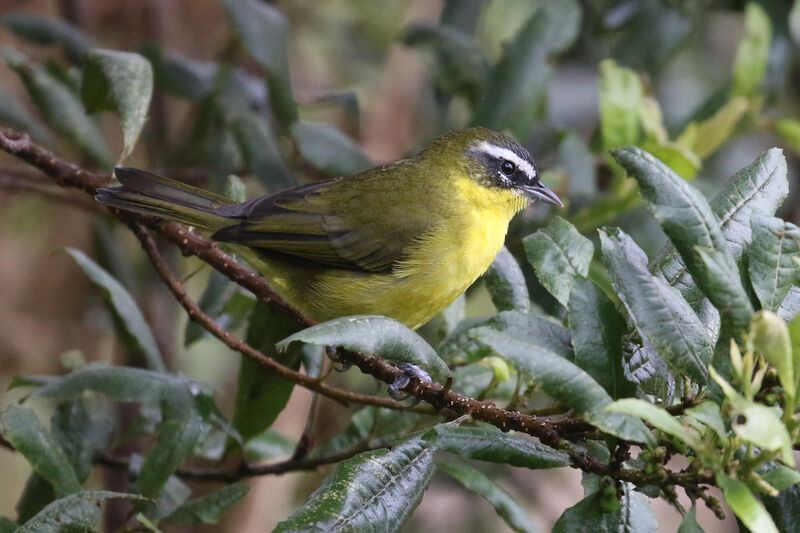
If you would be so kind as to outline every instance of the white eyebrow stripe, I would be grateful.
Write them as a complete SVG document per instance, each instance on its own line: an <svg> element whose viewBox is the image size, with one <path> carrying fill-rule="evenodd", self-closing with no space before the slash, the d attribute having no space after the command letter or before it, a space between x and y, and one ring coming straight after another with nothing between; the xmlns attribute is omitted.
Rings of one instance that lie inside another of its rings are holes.
<svg viewBox="0 0 800 533"><path fill-rule="evenodd" d="M502 158L512 162L532 180L537 176L537 172L529 162L523 159L511 150L485 141L483 141L474 148L485 153L495 158Z"/></svg>

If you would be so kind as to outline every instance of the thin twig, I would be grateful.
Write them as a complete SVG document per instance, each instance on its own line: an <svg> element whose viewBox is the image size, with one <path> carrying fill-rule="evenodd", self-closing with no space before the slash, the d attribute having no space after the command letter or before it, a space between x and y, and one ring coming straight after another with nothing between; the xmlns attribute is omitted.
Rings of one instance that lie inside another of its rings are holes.
<svg viewBox="0 0 800 533"><path fill-rule="evenodd" d="M64 190L42 182L32 181L27 178L22 178L6 173L0 169L0 188L10 192L31 192L64 204L67 206L81 209L97 213L103 209L94 202L88 201L84 196L76 196Z"/></svg>
<svg viewBox="0 0 800 533"><path fill-rule="evenodd" d="M206 481L234 482L247 477L254 477L266 475L279 475L290 472L315 470L321 466L337 463L350 458L357 454L377 448L359 445L331 455L299 459L289 459L278 462L263 464L252 464L244 462L236 466L227 468L221 467L205 468L201 467L176 469L175 474L183 478ZM128 470L130 463L130 458L117 456L109 454L100 454L93 459L93 463L108 467ZM0 435L0 447L15 451L17 449Z"/></svg>

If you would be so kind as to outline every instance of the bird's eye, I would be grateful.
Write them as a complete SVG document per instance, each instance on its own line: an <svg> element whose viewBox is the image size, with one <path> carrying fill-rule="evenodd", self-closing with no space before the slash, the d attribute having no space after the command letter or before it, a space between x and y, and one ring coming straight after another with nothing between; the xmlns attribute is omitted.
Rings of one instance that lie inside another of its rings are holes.
<svg viewBox="0 0 800 533"><path fill-rule="evenodd" d="M502 160L500 167L501 172L506 176L512 176L516 170L516 165L508 160Z"/></svg>

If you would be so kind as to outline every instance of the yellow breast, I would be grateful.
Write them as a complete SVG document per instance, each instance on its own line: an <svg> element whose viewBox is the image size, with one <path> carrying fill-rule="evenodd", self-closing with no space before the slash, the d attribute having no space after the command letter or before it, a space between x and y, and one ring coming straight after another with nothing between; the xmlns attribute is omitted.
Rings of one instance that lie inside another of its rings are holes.
<svg viewBox="0 0 800 533"><path fill-rule="evenodd" d="M324 321L341 316L360 314L378 314L391 317L415 329L429 321L467 289L490 265L503 245L510 219L528 204L525 198L509 190L487 189L465 177L454 181L453 202L446 213L434 213L441 221L409 248L406 258L388 273L366 273L335 269L320 271L306 271L301 267L270 262L258 269L272 279L272 284L279 294L314 321Z"/></svg>

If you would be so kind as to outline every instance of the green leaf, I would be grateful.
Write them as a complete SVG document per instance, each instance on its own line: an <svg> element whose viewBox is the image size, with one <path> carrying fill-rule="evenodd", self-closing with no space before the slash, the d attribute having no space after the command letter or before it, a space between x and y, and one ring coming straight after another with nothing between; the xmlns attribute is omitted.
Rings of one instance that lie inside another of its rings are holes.
<svg viewBox="0 0 800 533"><path fill-rule="evenodd" d="M569 465L569 456L526 437L510 435L496 428L487 426L473 427L463 427L446 424L437 424L425 437L432 441L441 449L467 459L486 461L533 469L554 468Z"/></svg>
<svg viewBox="0 0 800 533"><path fill-rule="evenodd" d="M442 321L439 328L439 335L445 337L455 331L458 326L466 317L466 295L463 293L450 304L440 314Z"/></svg>
<svg viewBox="0 0 800 533"><path fill-rule="evenodd" d="M58 407L51 420L51 432L54 439L64 452L73 468L80 483L84 483L90 474L93 457L108 447L114 427L111 421L107 417L91 416L86 409L82 400L64 403Z"/></svg>
<svg viewBox="0 0 800 533"><path fill-rule="evenodd" d="M231 283L229 278L224 274L214 270L209 276L207 284L200 298L197 302L203 312L214 318L217 323L221 322L220 317L227 302L231 297L236 288L235 284ZM193 321L188 321L185 329L184 344L188 346L201 339L207 332L201 325Z"/></svg>
<svg viewBox="0 0 800 533"><path fill-rule="evenodd" d="M634 417L604 411L605 407L612 403L611 397L588 373L569 361L541 347L524 340L512 337L498 331L486 331L481 335L480 340L498 354L512 362L520 373L530 376L533 382L544 392L558 401L573 408L578 414L603 431L626 440L643 443L653 443L653 438L650 432L642 422Z"/></svg>
<svg viewBox="0 0 800 533"><path fill-rule="evenodd" d="M653 347L648 344L626 340L623 344L624 369L626 378L639 385L645 393L649 394L661 399L667 403L671 403L675 395L675 379L666 362Z"/></svg>
<svg viewBox="0 0 800 533"><path fill-rule="evenodd" d="M530 308L530 300L524 276L520 267L515 258L507 248L503 247L483 277L486 287L490 294L493 302L498 311L512 310L526 313Z"/></svg>
<svg viewBox="0 0 800 533"><path fill-rule="evenodd" d="M404 412L371 406L367 406L357 411L351 418L345 430L332 437L328 442L315 448L311 453L311 457L324 457L356 449L360 446L391 446L399 439L404 438L420 427L440 421L434 416L417 414L409 411Z"/></svg>
<svg viewBox="0 0 800 533"><path fill-rule="evenodd" d="M354 141L333 125L322 123L296 122L291 125L291 133L303 158L328 176L334 177L351 175L371 168L373 165Z"/></svg>
<svg viewBox="0 0 800 533"><path fill-rule="evenodd" d="M18 528L18 524L10 519L6 517L0 517L0 533L13 533Z"/></svg>
<svg viewBox="0 0 800 533"><path fill-rule="evenodd" d="M587 277L594 249L590 240L583 236L568 222L560 217L556 216L550 225L524 238L523 241L527 257L535 269L540 282L563 306L567 307L574 276Z"/></svg>
<svg viewBox="0 0 800 533"><path fill-rule="evenodd" d="M454 331L440 343L437 350L441 357L454 362L473 362L485 357L489 352L481 342L481 338L484 333L501 332L505 334L537 345L570 361L574 360L569 330L554 322L528 313L521 313L514 311L504 311L488 319L475 323L466 323Z"/></svg>
<svg viewBox="0 0 800 533"><path fill-rule="evenodd" d="M53 437L41 423L32 410L16 404L12 404L0 417L3 424L3 437L15 447L28 461L36 473L49 482L58 497L78 491L80 487L80 483L65 453Z"/></svg>
<svg viewBox="0 0 800 533"><path fill-rule="evenodd" d="M432 49L436 59L434 82L437 89L443 93L462 96L472 103L478 101L488 80L489 65L483 50L473 36L448 25L436 24L414 23L406 28L402 37L403 43L409 46L424 46Z"/></svg>
<svg viewBox="0 0 800 533"><path fill-rule="evenodd" d="M148 367L152 370L164 373L165 367L160 352L151 331L134 299L122 285L108 273L81 251L73 248L64 249L76 262L91 280L96 285L101 289L106 300L109 304L118 320L122 331L131 343L144 357Z"/></svg>
<svg viewBox="0 0 800 533"><path fill-rule="evenodd" d="M797 385L795 378L795 367L800 371L800 353L793 353L789 329L783 319L770 311L760 311L754 316L749 334L749 340L755 351L763 355L767 362L776 368L780 382L784 389L787 397L794 398Z"/></svg>
<svg viewBox="0 0 800 533"><path fill-rule="evenodd" d="M681 49L694 28L692 11L683 4L675 4L656 1L645 1L627 5L617 4L602 13L607 30L611 18L625 12L625 23L614 34L619 34L610 53L611 57L617 58L621 63L637 71L644 71L656 84L665 67ZM621 11L614 12L615 7ZM657 42L658 46L651 45Z"/></svg>
<svg viewBox="0 0 800 533"><path fill-rule="evenodd" d="M778 310L777 314L783 319L788 322L792 321L800 312L800 286L795 285L791 287L786 297Z"/></svg>
<svg viewBox="0 0 800 533"><path fill-rule="evenodd" d="M149 59L154 71L154 80L158 87L166 92L191 101L198 101L208 96L214 89L215 82L218 72L217 64L191 60L181 56L172 51L166 53L161 46L153 43L147 43L139 48L140 53ZM261 81L254 78L253 81Z"/></svg>
<svg viewBox="0 0 800 533"><path fill-rule="evenodd" d="M572 335L571 339L575 355L575 363L594 377L597 382L615 399L632 395L635 391L635 385L625 378L622 363L623 359L622 338L627 331L627 324L614 305L594 283L587 279L575 278L567 308L567 319Z"/></svg>
<svg viewBox="0 0 800 533"><path fill-rule="evenodd" d="M181 391L199 388L198 384L185 378L159 372L129 367L113 367L100 363L91 363L69 374L56 378L37 390L35 395L62 401L78 399L87 391L101 392L110 400L118 402L158 402L173 390Z"/></svg>
<svg viewBox="0 0 800 533"><path fill-rule="evenodd" d="M5 15L2 19L2 25L19 37L40 44L57 44L61 46L66 56L75 64L80 64L84 53L91 45L91 40L82 32L74 26L61 19L40 16L27 13L16 12Z"/></svg>
<svg viewBox="0 0 800 533"><path fill-rule="evenodd" d="M790 466L794 466L794 459L792 453L792 443L787 430L780 417L780 410L755 403L751 403L735 409L731 416L731 425L734 432L742 439L768 451L780 451L783 461Z"/></svg>
<svg viewBox="0 0 800 533"><path fill-rule="evenodd" d="M791 533L795 531L797 522L797 517L800 510L800 485L794 485L785 490L781 491L776 497L772 497L764 495L761 497L765 506L781 533Z"/></svg>
<svg viewBox="0 0 800 533"><path fill-rule="evenodd" d="M53 58L47 58L43 63L45 68L53 77L57 79L70 89L73 93L80 94L81 78L81 72L78 67L65 65Z"/></svg>
<svg viewBox="0 0 800 533"><path fill-rule="evenodd" d="M796 153L800 153L800 121L790 118L784 118L779 120L774 124L775 132L785 140ZM800 16L800 8L795 9ZM795 3L795 7L800 6L800 4Z"/></svg>
<svg viewBox="0 0 800 533"><path fill-rule="evenodd" d="M713 249L695 245L695 250L704 269L702 275L694 275L693 278L703 278L703 289L717 309L721 310L723 329L719 339L723 339L740 336L752 317L753 307L745 290L737 267L731 265L729 254ZM722 340L720 346L727 347ZM724 302L728 302L729 306L724 306Z"/></svg>
<svg viewBox="0 0 800 533"><path fill-rule="evenodd" d="M221 0L226 14L236 33L250 54L267 72L271 105L277 116L283 125L289 125L297 120L297 107L292 95L287 48L290 28L286 17L271 5L257 0Z"/></svg>
<svg viewBox="0 0 800 533"><path fill-rule="evenodd" d="M137 506L146 517L156 520L160 520L173 512L180 506L188 500L193 490L174 475L170 475L154 502L153 499L144 504ZM138 465L132 462L130 470L136 472L135 466L141 466L141 456L135 455L131 458L138 460Z"/></svg>
<svg viewBox="0 0 800 533"><path fill-rule="evenodd" d="M597 168L595 164L595 156L581 136L575 130L567 130L562 132L558 147L560 166L569 178L569 198L583 197L594 198L597 193Z"/></svg>
<svg viewBox="0 0 800 533"><path fill-rule="evenodd" d="M796 45L800 45L800 2L796 0L793 3L789 13L788 19L789 33L792 39Z"/></svg>
<svg viewBox="0 0 800 533"><path fill-rule="evenodd" d="M73 145L92 158L96 163L105 168L112 167L112 157L98 128L91 118L86 113L80 100L69 88L39 65L31 64L26 60L19 63L9 58L8 49L2 49L8 65L17 72L36 106L46 121L55 131L69 139Z"/></svg>
<svg viewBox="0 0 800 533"><path fill-rule="evenodd" d="M753 494L744 482L729 477L721 473L717 473L716 477L717 485L722 489L725 500L739 519L752 531L756 531L760 533L779 533L773 521L762 504Z"/></svg>
<svg viewBox="0 0 800 533"><path fill-rule="evenodd" d="M184 461L191 453L209 428L204 423L200 414L190 408L190 399L186 399L187 406L179 413L173 413L174 416L165 419L158 427L158 438L146 455L137 479L137 486L140 493L150 498L154 498L158 496L170 476Z"/></svg>
<svg viewBox="0 0 800 533"><path fill-rule="evenodd" d="M628 483L622 483L622 496L617 507L612 510L606 510L610 507L603 499L603 495L596 492L588 496L564 512L554 525L551 533L570 533L578 531L586 531L588 526L593 533L655 533L658 525L656 518L645 495L634 490L633 484Z"/></svg>
<svg viewBox="0 0 800 533"><path fill-rule="evenodd" d="M285 407L294 388L294 383L266 368L251 359L242 357L239 374L233 422L245 443L271 426ZM257 302L254 308L247 331L246 340L250 345L281 363L294 369L299 368L303 347L293 347L285 353L278 353L275 349L275 343L296 331L300 327L295 319L272 309L262 302Z"/></svg>
<svg viewBox="0 0 800 533"><path fill-rule="evenodd" d="M419 503L435 469L433 459L436 448L421 438L417 437L409 439L390 450L384 449L363 453L342 462L335 470L310 497L307 503L275 528L274 533L309 531L337 531L346 532L367 531L396 532Z"/></svg>
<svg viewBox="0 0 800 533"><path fill-rule="evenodd" d="M677 144L686 146L701 159L705 159L713 153L731 137L740 121L745 115L749 108L749 102L747 98L741 97L733 97L721 107L710 117L700 122L694 122L690 124L677 140Z"/></svg>
<svg viewBox="0 0 800 533"><path fill-rule="evenodd" d="M487 88L475 107L472 124L497 129L507 129L512 131L517 138L525 138L533 122L544 118L547 96L547 85L553 71L547 63L551 55L564 51L575 41L580 27L581 9L575 0L563 0L556 2L544 2L522 26L512 40L504 48L502 56L490 74Z"/></svg>
<svg viewBox="0 0 800 533"><path fill-rule="evenodd" d="M34 471L28 478L25 484L21 495L15 506L17 513L17 521L22 524L34 516L50 503L56 499L54 491L50 483Z"/></svg>
<svg viewBox="0 0 800 533"><path fill-rule="evenodd" d="M86 108L90 113L114 109L119 113L123 135L123 149L118 160L124 159L132 152L146 119L153 89L153 70L149 61L141 55L134 53L95 48L86 52L81 91L81 98Z"/></svg>
<svg viewBox="0 0 800 533"><path fill-rule="evenodd" d="M714 431L717 435L720 441L724 443L728 441L728 432L724 423L719 405L712 401L708 400L702 402L696 406L685 410L686 415L692 419L700 422Z"/></svg>
<svg viewBox="0 0 800 533"><path fill-rule="evenodd" d="M117 498L138 501L145 500L142 496L131 494L99 490L97 491L82 491L64 497L51 503L17 529L14 533L53 533L94 530L100 526L102 511L100 503L106 500Z"/></svg>
<svg viewBox="0 0 800 533"><path fill-rule="evenodd" d="M229 175L227 179L228 183L225 193L225 197L236 203L244 203L247 199L246 187L240 178L234 175Z"/></svg>
<svg viewBox="0 0 800 533"><path fill-rule="evenodd" d="M53 136L40 122L30 115L23 105L11 94L0 89L0 122L4 123L30 134L33 139L43 144L48 145L53 143Z"/></svg>
<svg viewBox="0 0 800 533"><path fill-rule="evenodd" d="M231 127L241 148L247 165L256 176L264 188L269 191L278 191L296 183L278 148L277 141L267 121L260 115L250 112L235 114L232 120Z"/></svg>
<svg viewBox="0 0 800 533"><path fill-rule="evenodd" d="M747 263L751 284L764 310L777 312L792 287L800 282L800 266L794 261L800 257L800 228L793 224L778 218L755 215L751 221L752 235L752 243L747 252Z"/></svg>
<svg viewBox="0 0 800 533"><path fill-rule="evenodd" d="M681 422L676 418L671 415L664 409L654 405L647 401L636 398L624 398L616 401L606 407L606 411L626 414L643 419L650 424L660 430L684 442L692 442L689 440L690 434Z"/></svg>
<svg viewBox="0 0 800 533"><path fill-rule="evenodd" d="M606 59L599 64L601 77L599 85L600 130L604 148L613 148L638 143L642 136L642 107L643 91L641 83L637 75L633 70L619 66L611 59Z"/></svg>
<svg viewBox="0 0 800 533"><path fill-rule="evenodd" d="M399 322L386 317L374 315L360 315L331 320L296 333L276 344L279 350L285 350L291 342L298 341L326 346L335 346L358 352L373 353L389 361L397 363L411 363L421 367L437 379L448 377L452 374L447 366L431 347L421 337Z"/></svg>
<svg viewBox="0 0 800 533"><path fill-rule="evenodd" d="M738 48L733 68L733 80L732 95L752 97L757 95L761 89L766 74L772 35L772 26L767 14L761 6L754 2L748 2L745 9L745 35Z"/></svg>
<svg viewBox="0 0 800 533"><path fill-rule="evenodd" d="M238 482L198 498L190 500L183 504L162 521L166 524L190 524L197 523L214 524L218 522L222 514L244 497L249 491L249 486L243 482Z"/></svg>
<svg viewBox="0 0 800 533"><path fill-rule="evenodd" d="M538 531L528 517L525 511L513 498L494 483L484 474L478 470L460 461L439 459L436 464L438 469L455 479L467 489L479 495L488 501L495 509L497 513L508 525L514 532L534 533Z"/></svg>
<svg viewBox="0 0 800 533"><path fill-rule="evenodd" d="M657 144L651 141L641 142L641 147L649 152L663 162L683 178L688 180L694 178L702 165L700 158L693 151L674 142L667 142L663 144Z"/></svg>
<svg viewBox="0 0 800 533"><path fill-rule="evenodd" d="M249 461L261 461L285 457L290 457L297 448L297 443L271 429L268 429L248 440L245 446L244 451L245 459Z"/></svg>
<svg viewBox="0 0 800 533"><path fill-rule="evenodd" d="M765 481L779 491L783 491L792 486L800 482L800 472L793 468L788 467L774 461L767 463L757 470L758 475Z"/></svg>
<svg viewBox="0 0 800 533"><path fill-rule="evenodd" d="M707 367L713 352L713 342L707 335L705 327L680 294L661 280L650 275L647 269L647 257L629 236L620 230L613 228L604 228L599 231L604 258L612 278L614 286L635 325L645 342L657 350L660 356L674 369L689 376L698 383L704 384L709 380Z"/></svg>
<svg viewBox="0 0 800 533"><path fill-rule="evenodd" d="M711 203L712 211L719 221L719 225L735 260L739 260L751 238L751 219L756 214L772 215L788 194L787 168L785 160L780 149L772 149L761 154L755 161L732 176ZM650 264L651 272L656 273L671 285L679 289L682 295L699 313L706 323L711 323L710 313L716 313L715 309L705 300L705 296L698 290L683 261L672 244L668 244Z"/></svg>
<svg viewBox="0 0 800 533"><path fill-rule="evenodd" d="M677 533L705 533L701 527L697 522L696 517L696 505L692 505L692 507L686 513L683 518L679 527Z"/></svg>
<svg viewBox="0 0 800 533"><path fill-rule="evenodd" d="M643 150L633 147L628 147L614 151L614 157L637 181L650 210L684 260L694 280L734 330L743 329L748 325L753 312L749 299L741 283L738 268L717 220L710 206L701 193L692 187L665 165ZM707 248L713 252L704 254L701 248Z"/></svg>

